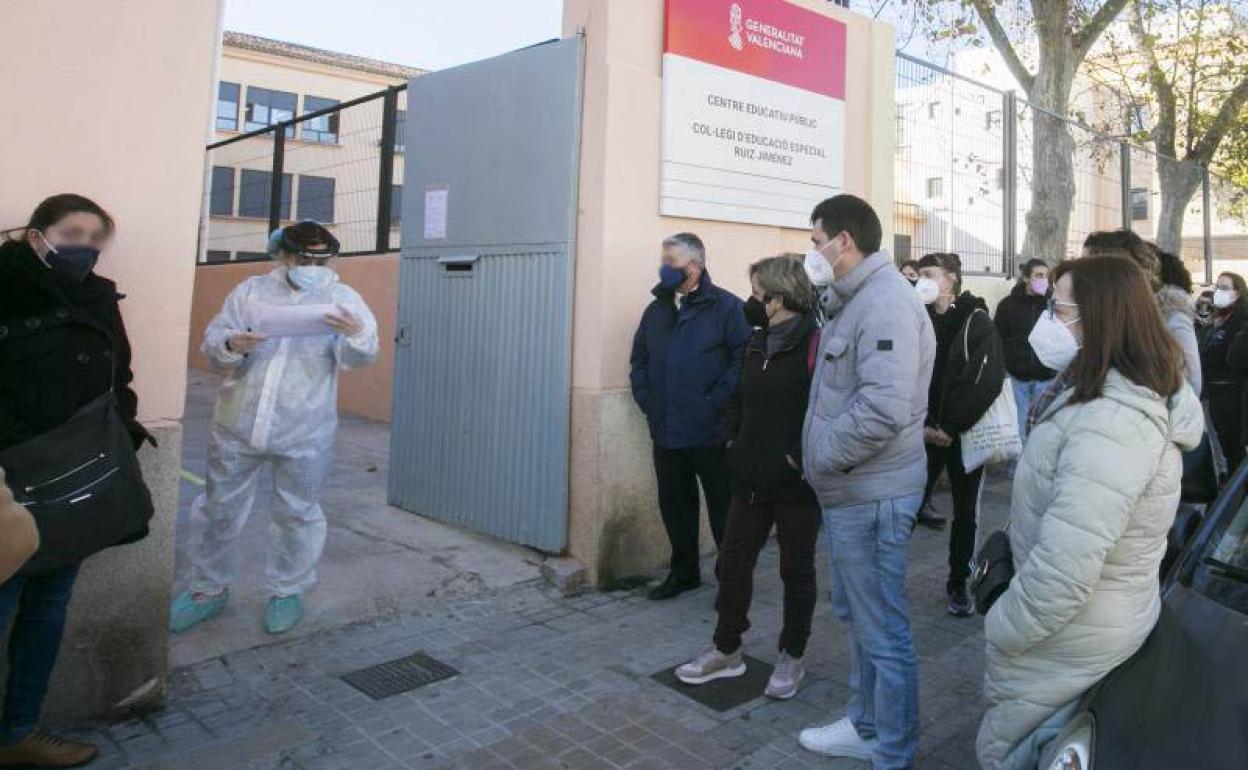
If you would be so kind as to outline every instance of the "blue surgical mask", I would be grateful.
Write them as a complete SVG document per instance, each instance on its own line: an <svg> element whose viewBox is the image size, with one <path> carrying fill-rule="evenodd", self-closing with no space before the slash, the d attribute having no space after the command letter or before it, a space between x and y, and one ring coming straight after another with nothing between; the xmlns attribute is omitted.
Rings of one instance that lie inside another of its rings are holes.
<svg viewBox="0 0 1248 770"><path fill-rule="evenodd" d="M302 290L307 291L324 287L330 283L334 274L332 269L324 266L306 265L288 267L287 272L290 282Z"/></svg>
<svg viewBox="0 0 1248 770"><path fill-rule="evenodd" d="M684 269L667 265L662 265L659 269L659 282L661 287L668 291L675 291L686 281L687 277Z"/></svg>
<svg viewBox="0 0 1248 770"><path fill-rule="evenodd" d="M98 260L100 253L99 249L86 245L54 247L43 234L38 233L50 251L42 259L51 268L60 272L77 282L81 283L90 274Z"/></svg>

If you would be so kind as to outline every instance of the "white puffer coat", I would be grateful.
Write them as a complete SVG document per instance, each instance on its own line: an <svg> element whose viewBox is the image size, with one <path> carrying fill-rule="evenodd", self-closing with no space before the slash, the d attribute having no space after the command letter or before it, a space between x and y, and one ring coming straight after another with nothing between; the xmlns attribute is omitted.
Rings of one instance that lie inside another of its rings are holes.
<svg viewBox="0 0 1248 770"><path fill-rule="evenodd" d="M1070 390L1059 396L1030 435L1013 483L1009 534L1016 570L1014 579L984 621L987 644L985 691L989 706L978 733L977 752L985 770L1034 768L1037 757L1011 754L1034 730L1137 651L1155 625L1160 611L1158 571L1179 500L1181 477L1180 451L1195 448L1204 429L1203 411L1191 390L1185 387L1168 400L1110 370L1102 399L1070 405Z"/></svg>

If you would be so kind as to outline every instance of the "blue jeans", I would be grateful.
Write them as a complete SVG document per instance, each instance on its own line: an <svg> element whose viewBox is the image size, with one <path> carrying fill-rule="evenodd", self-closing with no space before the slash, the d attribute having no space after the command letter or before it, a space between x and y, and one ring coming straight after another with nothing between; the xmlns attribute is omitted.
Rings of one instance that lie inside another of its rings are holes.
<svg viewBox="0 0 1248 770"><path fill-rule="evenodd" d="M912 766L916 758L919 732L917 660L908 618L905 585L908 545L923 495L918 494L845 507L823 509L832 580L832 610L847 626L851 652L848 715L862 739L879 738L873 760L873 770L901 770Z"/></svg>
<svg viewBox="0 0 1248 770"><path fill-rule="evenodd" d="M0 585L0 629L4 628L16 612L8 644L8 675L0 720L0 745L10 745L23 741L37 726L50 677L59 653L69 604L79 565L74 564L45 576L31 578L17 575Z"/></svg>
<svg viewBox="0 0 1248 770"><path fill-rule="evenodd" d="M1019 430L1020 438L1025 439L1028 433L1027 427L1029 410L1033 400L1045 391L1053 380L1023 381L1011 378L1014 396L1018 412Z"/></svg>

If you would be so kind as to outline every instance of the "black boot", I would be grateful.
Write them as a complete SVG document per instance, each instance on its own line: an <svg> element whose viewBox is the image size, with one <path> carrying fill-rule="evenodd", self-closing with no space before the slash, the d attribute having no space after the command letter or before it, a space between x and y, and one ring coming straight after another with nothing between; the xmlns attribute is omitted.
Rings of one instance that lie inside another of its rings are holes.
<svg viewBox="0 0 1248 770"><path fill-rule="evenodd" d="M652 600L665 600L673 598L685 592L696 589L701 585L700 579L697 575L690 579L682 579L670 574L663 582L649 591L648 598Z"/></svg>

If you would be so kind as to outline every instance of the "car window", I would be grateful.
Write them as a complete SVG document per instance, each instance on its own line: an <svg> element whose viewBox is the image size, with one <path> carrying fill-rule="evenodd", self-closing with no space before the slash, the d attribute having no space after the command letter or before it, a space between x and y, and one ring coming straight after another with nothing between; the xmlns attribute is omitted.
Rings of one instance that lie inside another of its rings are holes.
<svg viewBox="0 0 1248 770"><path fill-rule="evenodd" d="M1209 598L1243 614L1248 614L1248 497L1246 497L1224 526L1216 530L1197 568L1193 587Z"/></svg>

